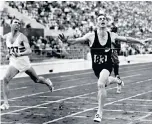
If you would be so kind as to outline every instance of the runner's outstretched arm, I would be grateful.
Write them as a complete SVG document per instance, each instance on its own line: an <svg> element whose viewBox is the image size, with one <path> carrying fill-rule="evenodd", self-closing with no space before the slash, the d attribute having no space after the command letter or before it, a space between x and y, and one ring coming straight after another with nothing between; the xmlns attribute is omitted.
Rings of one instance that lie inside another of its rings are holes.
<svg viewBox="0 0 152 124"><path fill-rule="evenodd" d="M135 38L129 37L119 36L118 36L117 35L116 40L120 40L121 42L134 43L144 45L142 42L143 41Z"/></svg>
<svg viewBox="0 0 152 124"><path fill-rule="evenodd" d="M82 37L74 39L68 39L68 37L65 37L64 34L59 34L58 38L62 41L65 42L66 42L70 45L71 45L79 43L85 43L83 42L87 41L89 40L85 37Z"/></svg>

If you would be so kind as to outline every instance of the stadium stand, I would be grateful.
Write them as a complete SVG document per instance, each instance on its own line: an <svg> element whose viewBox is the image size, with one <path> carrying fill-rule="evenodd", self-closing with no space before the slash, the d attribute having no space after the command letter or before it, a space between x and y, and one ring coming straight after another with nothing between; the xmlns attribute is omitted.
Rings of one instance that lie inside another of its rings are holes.
<svg viewBox="0 0 152 124"><path fill-rule="evenodd" d="M25 16L29 18L29 20L25 19L21 19L22 23L22 27L27 28L34 27L33 23L28 23L34 21L40 24L38 28L42 28L49 30L57 31L61 31L74 30L72 37L77 37L81 36L90 30L91 25L93 27L95 22L95 18L96 14L100 11L106 11L109 15L113 17L112 21L118 28L118 34L126 36L131 36L139 38L144 38L149 37L152 29L151 23L152 19L151 15L152 13L151 5L152 1L136 1L132 2L120 1L98 1L100 2L86 1L81 2L79 1L75 2L67 1L27 1L9 1L5 3L14 10L17 10L20 14ZM70 47L70 48L66 46L66 43L63 43L63 46L59 48L58 41L55 35L54 37L51 33L50 36L46 35L47 37L43 36L39 37L31 36L30 41L31 48L33 49L33 53L32 62L39 58L45 59L52 57L62 58L69 59L73 59L86 58L88 50L87 44L83 45L75 45ZM7 7L1 13L1 19L0 26L9 26L11 19L16 18L16 17L10 15ZM149 52L147 48L142 48L139 46L130 44L129 51L130 54L134 54L145 53L145 51ZM63 55L57 52L62 52L62 49L66 49L70 53L67 55ZM1 63L2 64L6 62L5 58ZM5 52L1 53L5 55Z"/></svg>

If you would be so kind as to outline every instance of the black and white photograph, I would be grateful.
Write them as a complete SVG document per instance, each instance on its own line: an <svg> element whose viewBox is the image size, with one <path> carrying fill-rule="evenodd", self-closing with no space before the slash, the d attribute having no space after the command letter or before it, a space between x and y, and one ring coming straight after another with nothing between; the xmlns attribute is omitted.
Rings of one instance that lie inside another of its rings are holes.
<svg viewBox="0 0 152 124"><path fill-rule="evenodd" d="M152 124L152 1L75 1L62 1L0 1L0 89L0 124Z"/></svg>

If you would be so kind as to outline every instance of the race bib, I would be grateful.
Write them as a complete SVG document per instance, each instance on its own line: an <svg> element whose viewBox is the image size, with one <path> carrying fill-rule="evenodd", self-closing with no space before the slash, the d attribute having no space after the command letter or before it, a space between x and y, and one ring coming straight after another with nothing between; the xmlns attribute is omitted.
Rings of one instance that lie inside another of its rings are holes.
<svg viewBox="0 0 152 124"><path fill-rule="evenodd" d="M8 47L9 54L12 55L14 53L18 53L19 49L18 51L18 47Z"/></svg>
<svg viewBox="0 0 152 124"><path fill-rule="evenodd" d="M94 55L94 63L98 64L102 64L106 62L107 62L107 55Z"/></svg>

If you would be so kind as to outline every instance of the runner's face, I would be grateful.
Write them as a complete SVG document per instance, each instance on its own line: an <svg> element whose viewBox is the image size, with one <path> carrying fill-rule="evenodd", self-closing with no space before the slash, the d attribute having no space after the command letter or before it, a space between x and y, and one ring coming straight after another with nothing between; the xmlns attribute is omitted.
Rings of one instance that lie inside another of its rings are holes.
<svg viewBox="0 0 152 124"><path fill-rule="evenodd" d="M21 21L17 20L14 19L11 25L11 28L14 30L19 30L20 28L20 22Z"/></svg>
<svg viewBox="0 0 152 124"><path fill-rule="evenodd" d="M99 16L97 19L97 23L100 28L104 28L107 27L107 18L103 15Z"/></svg>

